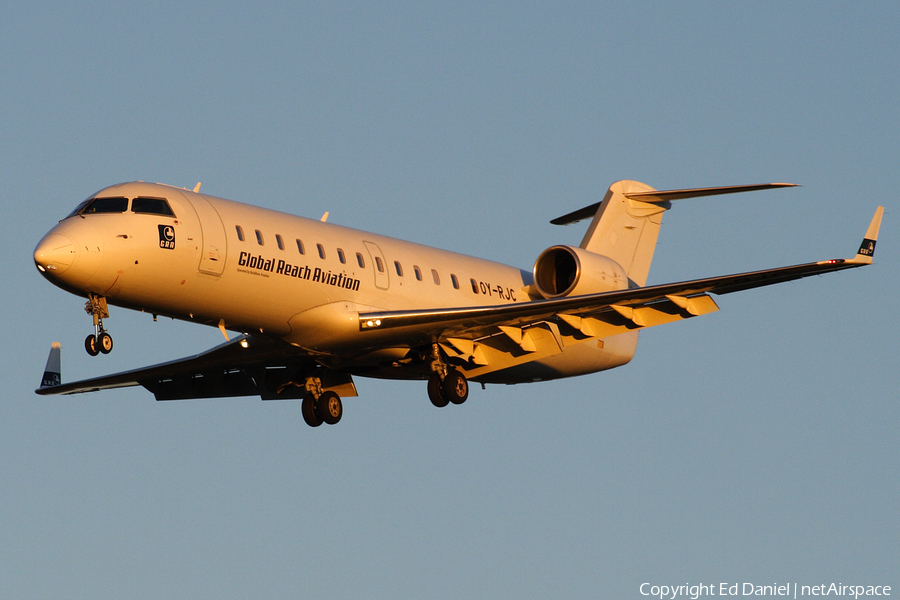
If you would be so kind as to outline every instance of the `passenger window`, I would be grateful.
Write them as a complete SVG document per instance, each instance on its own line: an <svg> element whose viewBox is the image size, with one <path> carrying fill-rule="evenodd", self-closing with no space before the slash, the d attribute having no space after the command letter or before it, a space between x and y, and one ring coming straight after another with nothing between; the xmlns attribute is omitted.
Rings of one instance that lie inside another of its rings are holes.
<svg viewBox="0 0 900 600"><path fill-rule="evenodd" d="M300 239L296 239L296 242L298 250L301 255L305 254L305 249L303 243Z"/></svg>
<svg viewBox="0 0 900 600"><path fill-rule="evenodd" d="M260 246L264 246L264 242L262 234L259 230L255 230L255 233L257 241Z"/></svg>
<svg viewBox="0 0 900 600"><path fill-rule="evenodd" d="M341 263L344 264L346 263L346 260L344 252L342 249L338 248L337 251L338 256Z"/></svg>
<svg viewBox="0 0 900 600"><path fill-rule="evenodd" d="M456 275L455 274L451 274L451 281L454 288L458 290L459 288L459 283Z"/></svg>
<svg viewBox="0 0 900 600"><path fill-rule="evenodd" d="M166 199L160 198L153 198L139 197L132 200L132 212L143 214L150 214L164 216L175 216Z"/></svg>
<svg viewBox="0 0 900 600"><path fill-rule="evenodd" d="M245 241L245 238L243 230L241 226L237 225L236 227L236 231L239 241Z"/></svg>
<svg viewBox="0 0 900 600"><path fill-rule="evenodd" d="M317 244L317 248L318 252L320 258L324 260L326 256L324 248L321 244Z"/></svg>
<svg viewBox="0 0 900 600"><path fill-rule="evenodd" d="M356 255L358 263L360 267L361 268L365 268L365 262L363 257L361 253L357 252Z"/></svg>
<svg viewBox="0 0 900 600"><path fill-rule="evenodd" d="M123 213L127 211L128 207L128 199L123 197L113 197L109 198L96 198L89 202L81 212L82 215L89 214L114 213Z"/></svg>
<svg viewBox="0 0 900 600"><path fill-rule="evenodd" d="M276 234L276 237L275 235L277 245L280 250L284 250L284 244L282 236L280 234Z"/></svg>
<svg viewBox="0 0 900 600"><path fill-rule="evenodd" d="M422 281L422 276L420 268L416 265L413 266L414 270L415 276L418 281Z"/></svg>
<svg viewBox="0 0 900 600"><path fill-rule="evenodd" d="M477 283L475 279L471 277L470 281L474 293L477 294L479 293L479 288Z"/></svg>
<svg viewBox="0 0 900 600"><path fill-rule="evenodd" d="M376 256L375 259L376 267L378 271L378 272L383 273L385 271L383 262L381 258L382 257Z"/></svg>
<svg viewBox="0 0 900 600"><path fill-rule="evenodd" d="M438 272L432 268L431 273L432 271L433 280L436 285L440 285L440 278Z"/></svg>
<svg viewBox="0 0 900 600"><path fill-rule="evenodd" d="M402 277L403 275L403 270L401 264L397 261L394 262L396 272L398 276Z"/></svg>

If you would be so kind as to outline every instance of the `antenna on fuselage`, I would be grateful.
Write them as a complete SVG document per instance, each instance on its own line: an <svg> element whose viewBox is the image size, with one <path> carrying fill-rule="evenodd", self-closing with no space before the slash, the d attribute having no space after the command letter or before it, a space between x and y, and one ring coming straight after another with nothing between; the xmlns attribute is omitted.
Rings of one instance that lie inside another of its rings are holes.
<svg viewBox="0 0 900 600"><path fill-rule="evenodd" d="M326 223L330 212L326 211L321 218L320 221L324 223L325 221Z"/></svg>
<svg viewBox="0 0 900 600"><path fill-rule="evenodd" d="M193 192L198 194L201 186L201 182L198 182L194 188L193 187Z"/></svg>

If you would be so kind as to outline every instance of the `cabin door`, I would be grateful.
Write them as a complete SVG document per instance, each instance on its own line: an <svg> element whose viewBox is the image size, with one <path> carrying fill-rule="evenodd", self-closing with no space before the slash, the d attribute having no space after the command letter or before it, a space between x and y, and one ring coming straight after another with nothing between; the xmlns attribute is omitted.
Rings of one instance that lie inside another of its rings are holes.
<svg viewBox="0 0 900 600"><path fill-rule="evenodd" d="M387 264L383 254L377 244L364 240L364 244L370 256L375 276L375 287L386 291L389 287L389 276Z"/></svg>
<svg viewBox="0 0 900 600"><path fill-rule="evenodd" d="M200 195L193 195L190 200L199 218L202 232L201 255L198 270L202 273L218 276L222 274L225 267L227 243L224 226L219 214L211 203L204 197Z"/></svg>

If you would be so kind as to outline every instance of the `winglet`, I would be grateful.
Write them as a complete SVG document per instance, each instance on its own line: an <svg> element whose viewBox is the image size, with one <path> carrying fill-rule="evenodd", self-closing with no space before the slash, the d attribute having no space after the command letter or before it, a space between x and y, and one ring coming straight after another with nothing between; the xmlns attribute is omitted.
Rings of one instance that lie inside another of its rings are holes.
<svg viewBox="0 0 900 600"><path fill-rule="evenodd" d="M852 262L870 264L873 262L874 252L880 227L884 208L880 205L876 210L872 220L870 223L864 238L855 257Z"/></svg>
<svg viewBox="0 0 900 600"><path fill-rule="evenodd" d="M47 362L40 386L41 389L45 388L54 387L61 385L61 345L57 342L52 342L51 349Z"/></svg>

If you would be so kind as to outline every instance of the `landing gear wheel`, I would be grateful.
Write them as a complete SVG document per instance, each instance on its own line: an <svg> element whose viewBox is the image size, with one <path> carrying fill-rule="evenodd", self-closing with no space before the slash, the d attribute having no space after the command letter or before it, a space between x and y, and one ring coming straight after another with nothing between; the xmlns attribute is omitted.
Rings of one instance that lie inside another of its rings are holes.
<svg viewBox="0 0 900 600"><path fill-rule="evenodd" d="M316 412L318 417L324 422L330 425L334 425L340 421L343 412L341 398L335 392L325 391L316 402Z"/></svg>
<svg viewBox="0 0 900 600"><path fill-rule="evenodd" d="M428 395L431 402L435 407L440 408L446 407L448 405L449 401L442 392L442 383L438 373L433 373L428 380Z"/></svg>
<svg viewBox="0 0 900 600"><path fill-rule="evenodd" d="M94 329L94 334L85 339L85 347L88 353L92 356L96 356L101 352L107 354L112 350L113 344L112 339L106 331L103 325L103 319L109 317L107 302L104 297L89 294L89 298L85 306L85 311L92 316Z"/></svg>
<svg viewBox="0 0 900 600"><path fill-rule="evenodd" d="M110 353L113 348L113 341L111 336L106 332L102 332L96 339L96 345L100 351L104 354Z"/></svg>
<svg viewBox="0 0 900 600"><path fill-rule="evenodd" d="M316 411L316 399L311 395L306 395L302 402L301 409L303 418L307 425L311 427L317 427L322 424L322 420L318 415Z"/></svg>
<svg viewBox="0 0 900 600"><path fill-rule="evenodd" d="M451 402L458 405L464 403L468 396L468 384L466 378L457 370L453 369L448 372L441 385L442 396Z"/></svg>
<svg viewBox="0 0 900 600"><path fill-rule="evenodd" d="M100 352L100 344L97 343L97 337L93 335L88 335L84 340L84 349L92 356L97 356Z"/></svg>

